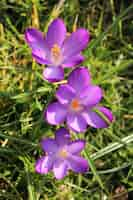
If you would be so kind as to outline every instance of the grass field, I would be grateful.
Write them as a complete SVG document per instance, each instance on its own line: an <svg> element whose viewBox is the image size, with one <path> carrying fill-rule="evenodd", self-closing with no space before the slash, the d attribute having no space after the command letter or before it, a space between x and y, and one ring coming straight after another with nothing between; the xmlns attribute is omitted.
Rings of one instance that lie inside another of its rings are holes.
<svg viewBox="0 0 133 200"><path fill-rule="evenodd" d="M83 200L120 200L133 199L133 72L132 68L133 64L133 48L132 44L133 40L132 34L133 30L133 2L129 0L63 0L59 2L55 0L0 0L0 200ZM106 129L98 129L88 128L85 134L80 135L81 138L85 137L87 141L86 149L84 154L90 165L90 171L83 175L78 175L71 172L62 180L55 180L52 173L45 175L40 175L35 172L34 167L35 161L42 153L39 142L42 137L48 136L52 136L57 127L48 125L43 118L43 111L49 102L53 100L55 91L58 86L57 84L51 84L43 80L42 73L44 66L36 63L32 58L30 49L24 40L24 32L26 28L32 26L46 32L49 24L55 17L61 17L65 22L70 33L78 27L83 27L89 30L91 34L91 41L84 53L86 60L82 65L87 66L92 75L93 83L100 85L104 91L103 105L111 109L116 120Z"/></svg>

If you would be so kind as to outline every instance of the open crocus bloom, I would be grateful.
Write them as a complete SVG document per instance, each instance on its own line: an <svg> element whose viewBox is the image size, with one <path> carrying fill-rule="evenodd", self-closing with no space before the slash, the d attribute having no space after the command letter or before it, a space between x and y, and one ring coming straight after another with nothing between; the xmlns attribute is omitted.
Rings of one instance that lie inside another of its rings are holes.
<svg viewBox="0 0 133 200"><path fill-rule="evenodd" d="M88 71L85 67L79 67L72 71L68 78L68 80L67 84L61 85L57 91L56 94L58 101L48 105L47 109L45 113L45 116L48 122L49 123L55 125L60 124L66 121L69 128L76 132L83 132L87 129L87 125L89 125L95 128L105 128L112 122L113 118L112 114L110 110L104 107L98 105L102 97L102 92L100 88L100 87L91 84L90 79L90 75Z"/></svg>
<svg viewBox="0 0 133 200"><path fill-rule="evenodd" d="M51 82L54 82L59 81L64 79L64 69L62 68L68 67L72 67L80 63L84 60L84 57L79 53L87 46L90 37L88 32L84 29L79 29L71 34L70 36L66 36L66 28L63 21L60 19L55 19L50 25L47 33L45 39L42 33L34 28L28 28L25 33L25 38L27 43L28 43L32 50L32 55L35 60L39 63L48 65L48 67L43 71L43 75L44 79L46 79Z"/></svg>
<svg viewBox="0 0 133 200"><path fill-rule="evenodd" d="M77 173L82 173L87 171L88 169L88 163L85 159L80 156L80 152L84 149L85 143L85 141L83 140L79 140L71 141L69 132L64 128L61 128L57 130L55 134L55 139L47 138L49 139L43 139L41 142L42 149L46 152L46 156L43 156L37 160L36 165L35 167L37 172L42 174L46 174L50 171L53 171L55 176L57 179L61 179L65 176L66 176L68 170L72 170Z"/></svg>

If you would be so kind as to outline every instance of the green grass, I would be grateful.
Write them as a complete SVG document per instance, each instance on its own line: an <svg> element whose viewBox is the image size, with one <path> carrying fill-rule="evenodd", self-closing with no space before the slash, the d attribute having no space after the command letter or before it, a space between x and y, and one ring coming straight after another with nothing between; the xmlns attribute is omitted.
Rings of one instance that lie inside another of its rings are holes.
<svg viewBox="0 0 133 200"><path fill-rule="evenodd" d="M52 0L48 1L40 0L1 0L0 3L0 200L66 200L102 200L106 199L113 200L125 200L128 192L130 197L133 190L133 127L132 123L133 117L133 73L132 69L133 61L133 52L132 39L133 21L132 16L133 10L133 6L130 0L111 0L107 1L95 0L75 0L58 1ZM104 97L101 103L110 108L115 116L115 121L109 128L97 130L89 127L85 134L78 135L78 137L85 137L87 141L86 148L84 154L90 165L90 171L83 175L78 175L71 172L67 177L60 181L55 180L52 173L43 176L35 173L34 168L35 161L42 153L39 142L42 137L48 136L52 136L57 127L50 126L44 121L42 113L49 102L53 100L57 85L53 85L47 82L42 80L42 71L44 66L36 64L32 59L30 50L24 41L24 32L27 27L32 26L39 28L43 31L47 31L48 24L57 16L62 17L71 33L75 27L84 27L90 31L91 35L91 41L84 53L86 60L83 64L90 70L93 79L93 83L100 85L104 91Z"/></svg>

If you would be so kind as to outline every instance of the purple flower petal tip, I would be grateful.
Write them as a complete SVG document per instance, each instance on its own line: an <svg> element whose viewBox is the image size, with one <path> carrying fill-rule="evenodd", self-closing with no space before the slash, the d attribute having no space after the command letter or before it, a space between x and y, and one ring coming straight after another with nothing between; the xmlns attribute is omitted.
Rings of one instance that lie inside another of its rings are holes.
<svg viewBox="0 0 133 200"><path fill-rule="evenodd" d="M57 145L54 139L48 138L46 139L42 139L40 144L41 144L42 149L47 153L49 154L55 152L57 149Z"/></svg>
<svg viewBox="0 0 133 200"><path fill-rule="evenodd" d="M33 30L34 32L34 29L32 28L27 28L25 31L24 35L25 37L26 42L29 42L30 40L30 36Z"/></svg>
<svg viewBox="0 0 133 200"><path fill-rule="evenodd" d="M88 87L84 88L84 92L82 94L81 92L80 99L84 105L88 106L88 107L92 106L90 107L97 105L100 101L103 95L102 89L100 87L93 85L89 85Z"/></svg>
<svg viewBox="0 0 133 200"><path fill-rule="evenodd" d="M104 107L98 106L97 105L96 110L100 111L102 115L100 115L100 113L95 112L97 111L91 111L89 110L84 112L83 115L86 120L86 121L88 124L89 125L95 128L107 128L113 120L113 116L111 111L108 109ZM103 115L104 117L101 116Z"/></svg>
<svg viewBox="0 0 133 200"><path fill-rule="evenodd" d="M71 168L74 172L79 173L83 173L87 172L89 168L88 161L83 158L79 156L77 156L73 155L69 157L70 165Z"/></svg>
<svg viewBox="0 0 133 200"><path fill-rule="evenodd" d="M75 153L77 154L81 152L85 147L86 142L84 141L86 140L77 140L75 141L70 143L69 146L69 152L76 154Z"/></svg>
<svg viewBox="0 0 133 200"><path fill-rule="evenodd" d="M109 109L105 107L101 107L99 106L98 108L100 112L102 112L107 118L110 122L110 123L114 121L114 117L112 113Z"/></svg>
<svg viewBox="0 0 133 200"><path fill-rule="evenodd" d="M70 141L70 135L68 131L64 128L62 128L58 129L55 133L55 139L57 144L61 146L62 146L69 143Z"/></svg>
<svg viewBox="0 0 133 200"><path fill-rule="evenodd" d="M77 31L73 32L65 41L63 45L63 54L68 58L70 58L77 54L78 54L84 49L87 47L89 40L90 37L88 31L84 29L77 29Z"/></svg>
<svg viewBox="0 0 133 200"><path fill-rule="evenodd" d="M56 102L55 103L49 104L49 106L47 108L45 116L46 116L46 120L49 121L47 122L53 125L57 125L63 122L64 122L66 115L66 111L65 109L60 103Z"/></svg>
<svg viewBox="0 0 133 200"><path fill-rule="evenodd" d="M44 38L42 33L36 29L34 28L27 28L25 32L25 39L28 44L31 45L32 48L36 42L36 44L37 45L40 45L38 44L37 44L39 41L42 42L44 42ZM35 46L37 47L39 46L37 46Z"/></svg>
<svg viewBox="0 0 133 200"><path fill-rule="evenodd" d="M62 19L56 18L58 19L53 20L50 25L49 24L48 31L46 37L46 41L49 46L49 47L53 47L54 44L58 44L57 45L61 46L66 36L66 28L64 23Z"/></svg>
<svg viewBox="0 0 133 200"><path fill-rule="evenodd" d="M90 32L87 30L83 28L79 28L81 29L76 30L80 32L81 38L83 38L84 42L84 46L83 49L86 48L86 47L88 44L90 40Z"/></svg>
<svg viewBox="0 0 133 200"><path fill-rule="evenodd" d="M88 70L88 69L83 66L81 67L79 67L72 71L68 78L68 84L76 90L76 92L80 92L81 91L90 84L91 78L90 74Z"/></svg>
<svg viewBox="0 0 133 200"><path fill-rule="evenodd" d="M75 66L81 63L85 60L85 57L82 55L80 54L73 57L69 57L71 58L64 60L64 62L62 66L64 67L62 68L67 68Z"/></svg>
<svg viewBox="0 0 133 200"><path fill-rule="evenodd" d="M51 162L49 157L48 156L44 157L44 156L40 158L36 161L35 168L36 172L42 174L47 174L48 172L51 168L52 163Z"/></svg>
<svg viewBox="0 0 133 200"><path fill-rule="evenodd" d="M56 179L60 180L64 178L67 174L68 169L68 165L65 161L61 162L60 159L58 160L54 163L53 170L54 174L56 178Z"/></svg>
<svg viewBox="0 0 133 200"><path fill-rule="evenodd" d="M49 67L45 69L44 69L43 73L43 77L44 79L49 81L50 82L56 82L60 81L64 79L64 72L62 68L60 67Z"/></svg>

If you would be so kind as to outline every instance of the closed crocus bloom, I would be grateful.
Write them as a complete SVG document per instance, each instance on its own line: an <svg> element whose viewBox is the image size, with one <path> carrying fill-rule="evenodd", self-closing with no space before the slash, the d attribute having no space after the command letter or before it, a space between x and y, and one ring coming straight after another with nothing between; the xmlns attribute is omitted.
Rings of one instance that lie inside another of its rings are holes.
<svg viewBox="0 0 133 200"><path fill-rule="evenodd" d="M87 45L89 41L90 37L88 31L82 28L78 29L69 36L67 36L67 32L64 23L61 19L56 19L49 25L47 35L46 33L45 39L42 33L34 28L28 28L25 33L25 38L27 43L28 43L32 50L32 55L35 60L39 63L42 64L46 64L48 67L43 71L43 75L44 79L46 79L50 82L54 82L63 80L64 78L64 68L72 67L80 63L84 60L84 58L80 53Z"/></svg>
<svg viewBox="0 0 133 200"><path fill-rule="evenodd" d="M87 171L88 171L88 162L84 158L80 156L80 152L84 149L85 145L85 141L83 140L79 140L71 141L69 132L64 128L61 128L56 131L55 135L55 139L48 138L46 139L42 139L41 144L42 148L45 152L47 156L43 156L37 160L35 167L36 171L37 172L41 174L46 174L52 170L54 174L57 179L61 179L65 177L67 174L68 170L71 170L77 173L83 173Z"/></svg>
<svg viewBox="0 0 133 200"><path fill-rule="evenodd" d="M51 124L56 125L63 123L66 121L67 124L70 129L76 132L83 132L87 129L87 125L91 126L95 128L106 128L112 122L113 118L113 116L110 110L102 106L98 105L102 97L102 91L100 87L91 84L89 71L84 67L79 67L72 71L68 78L67 84L64 84L60 86L56 93L56 97L58 101L53 103L49 104L46 110L45 115L46 120Z"/></svg>

